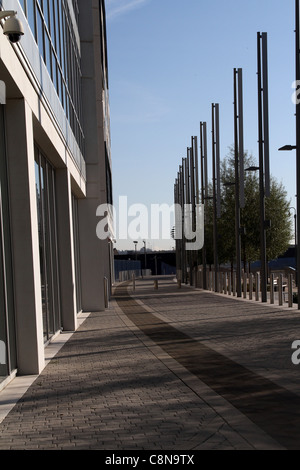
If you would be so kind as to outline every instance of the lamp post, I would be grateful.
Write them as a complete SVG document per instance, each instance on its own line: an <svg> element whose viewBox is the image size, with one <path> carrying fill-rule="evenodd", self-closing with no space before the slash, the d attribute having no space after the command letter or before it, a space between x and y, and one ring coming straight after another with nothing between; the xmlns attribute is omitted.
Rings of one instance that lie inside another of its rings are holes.
<svg viewBox="0 0 300 470"><path fill-rule="evenodd" d="M296 145L285 145L278 150L283 151L287 151L296 150L296 177L297 199L297 263L297 281L300 271L300 256L298 256L299 239L300 227L300 216L299 218L300 210L300 112L299 99L296 102ZM299 83L300 79L300 0L295 0L295 25L296 23L295 32L295 51L296 73L296 83ZM300 296L298 291L298 308L300 311Z"/></svg>

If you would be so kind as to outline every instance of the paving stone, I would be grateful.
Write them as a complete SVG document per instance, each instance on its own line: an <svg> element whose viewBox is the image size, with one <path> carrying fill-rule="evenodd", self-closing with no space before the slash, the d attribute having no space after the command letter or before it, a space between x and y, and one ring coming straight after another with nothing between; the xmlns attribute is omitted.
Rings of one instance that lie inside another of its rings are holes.
<svg viewBox="0 0 300 470"><path fill-rule="evenodd" d="M189 288L178 289L171 278L159 282L159 290L154 292L152 280L137 281L137 291L129 297L126 285L117 289L108 311L92 313L51 361L0 425L0 449L123 450L229 449L288 448L289 444L284 436L284 445L265 431L262 426L254 424L238 407L229 402L227 397L214 390L199 376L189 370L188 357L192 350L197 353L199 344L214 357L221 358L257 374L265 373L263 377L269 380L275 376L279 389L292 378L292 387L298 386L297 373L288 363L286 355L281 349L285 343L281 334L286 334L286 344L297 338L294 322L297 314L289 314L256 304L243 303ZM178 354L179 349L187 346L184 366ZM263 359L263 341L270 350ZM176 342L170 333L175 329L179 333ZM247 350L252 352L247 358ZM274 368L275 357L278 361ZM186 341L187 337L194 341Z"/></svg>

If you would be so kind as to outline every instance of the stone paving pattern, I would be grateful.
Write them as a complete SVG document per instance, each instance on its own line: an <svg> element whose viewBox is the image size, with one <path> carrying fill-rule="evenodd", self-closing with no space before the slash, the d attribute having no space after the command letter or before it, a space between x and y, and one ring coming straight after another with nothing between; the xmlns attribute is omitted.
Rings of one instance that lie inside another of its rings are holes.
<svg viewBox="0 0 300 470"><path fill-rule="evenodd" d="M202 370L200 356L197 362L197 372L190 367L191 344L196 353L199 346L214 357L263 378L262 385L270 383L278 388L273 393L287 405L284 398L289 397L289 414L300 398L299 367L291 363L291 343L300 338L299 312L267 306L259 303L239 300L186 287L179 289L173 279L160 278L158 290L153 289L153 279L138 280L134 293L131 285L118 287L107 311L92 313L48 365L0 425L0 449L85 450L239 450L300 448L299 408L294 410L295 427L282 436L252 419L241 408L239 403L230 402L222 389L214 390L214 383L205 382L206 376L197 374ZM283 412L281 418L285 430L290 417ZM225 377L222 382L230 382L233 389L235 382ZM186 345L186 354L182 354Z"/></svg>

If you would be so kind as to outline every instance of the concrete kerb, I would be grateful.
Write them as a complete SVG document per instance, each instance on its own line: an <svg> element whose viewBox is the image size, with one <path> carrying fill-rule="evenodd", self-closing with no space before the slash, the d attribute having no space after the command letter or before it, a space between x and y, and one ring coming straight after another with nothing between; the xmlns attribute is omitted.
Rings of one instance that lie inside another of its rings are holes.
<svg viewBox="0 0 300 470"><path fill-rule="evenodd" d="M215 392L197 377L190 372L164 351L155 343L144 334L126 315L117 304L114 299L111 305L119 315L124 323L156 358L161 362L201 400L210 408L214 416L222 420L232 432L231 437L231 441L235 440L238 446L245 442L255 450L283 450L283 448L245 416L236 409L226 400ZM166 318L153 309L147 306L133 295L134 300L147 311L166 321ZM217 421L211 421L212 428L211 430L212 434L216 432ZM131 295L130 290L130 286L128 286L128 294Z"/></svg>

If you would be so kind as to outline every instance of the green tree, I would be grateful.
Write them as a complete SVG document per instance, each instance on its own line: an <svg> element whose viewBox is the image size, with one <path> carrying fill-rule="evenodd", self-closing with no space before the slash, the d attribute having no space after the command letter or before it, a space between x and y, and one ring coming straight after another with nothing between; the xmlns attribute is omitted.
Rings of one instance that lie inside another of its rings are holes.
<svg viewBox="0 0 300 470"><path fill-rule="evenodd" d="M234 264L236 255L235 236L235 186L227 183L234 183L235 177L233 149L231 148L229 154L221 163L221 218L217 220L218 242L218 258L219 264L229 262ZM286 251L292 237L292 227L289 210L290 205L285 188L272 177L270 197L265 198L265 204L266 220L271 220L271 226L267 230L266 234L267 256L268 260L275 259ZM246 264L258 260L260 256L260 205L259 172L245 172L245 206L241 211L241 226L244 230L241 239L242 261ZM207 255L207 262L212 265L214 261L213 248L213 200L208 200L205 221L205 231ZM245 153L245 168L255 165L253 157ZM212 184L209 190L212 195Z"/></svg>

